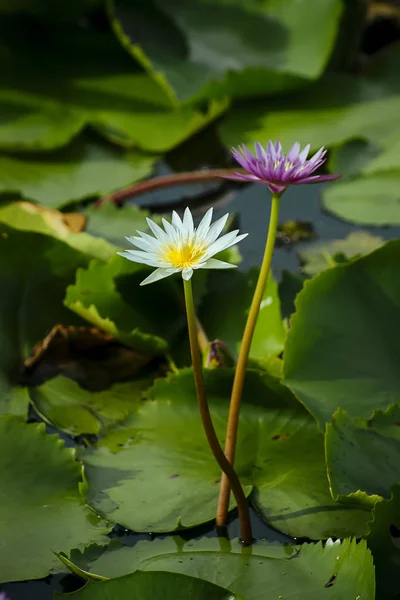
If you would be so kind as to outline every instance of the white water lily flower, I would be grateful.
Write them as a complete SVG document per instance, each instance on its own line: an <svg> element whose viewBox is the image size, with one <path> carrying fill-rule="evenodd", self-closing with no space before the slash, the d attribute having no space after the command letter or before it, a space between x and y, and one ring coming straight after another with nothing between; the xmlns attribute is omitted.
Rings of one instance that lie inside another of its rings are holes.
<svg viewBox="0 0 400 600"><path fill-rule="evenodd" d="M142 263L157 269L139 285L145 285L157 281L180 271L184 280L188 280L193 276L193 270L203 268L218 269L235 268L235 265L212 258L216 254L239 242L249 234L238 235L239 230L232 231L217 239L221 233L228 219L228 213L211 225L213 209L209 209L195 230L193 220L190 210L186 208L183 219L173 210L171 223L162 218L164 229L147 217L148 225L155 237L139 231L138 236L126 237L128 241L139 249L120 252L118 254L134 262Z"/></svg>

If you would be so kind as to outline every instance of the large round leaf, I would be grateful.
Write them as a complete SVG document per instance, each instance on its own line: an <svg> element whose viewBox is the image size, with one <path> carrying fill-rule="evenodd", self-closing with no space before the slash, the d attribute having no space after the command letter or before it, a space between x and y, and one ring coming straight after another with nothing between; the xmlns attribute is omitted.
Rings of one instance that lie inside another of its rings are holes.
<svg viewBox="0 0 400 600"><path fill-rule="evenodd" d="M4 223L16 229L45 234L64 241L70 246L91 256L105 261L115 255L116 247L101 238L93 236L85 232L73 232L68 225L68 216L70 214L73 219L78 213L61 213L57 210L43 207L43 206L23 201L11 201L11 203L0 205L0 222Z"/></svg>
<svg viewBox="0 0 400 600"><path fill-rule="evenodd" d="M87 507L81 492L83 482L81 468L74 458L74 450L64 448L64 443L56 436L48 436L43 424L26 425L15 417L1 416L0 421L0 582L34 579L44 577L50 573L60 571L60 564L54 552L69 549L77 545L82 548L93 541L107 543L105 535L109 530L104 521Z"/></svg>
<svg viewBox="0 0 400 600"><path fill-rule="evenodd" d="M341 497L342 502L349 494L351 503L357 501L357 490L372 496L362 500L374 504L379 497L390 498L393 484L400 483L400 409L399 405L392 405L386 412L376 411L371 420L359 419L352 420L345 411L339 410L334 413L331 423L327 424L325 443L328 471L332 492L335 498Z"/></svg>
<svg viewBox="0 0 400 600"><path fill-rule="evenodd" d="M81 139L76 141L68 147L50 155L14 156L0 155L0 165L3 175L0 186L0 192L20 193L24 198L37 201L47 206L54 207L60 207L73 201L105 194L143 178L151 173L155 158L132 153L124 153L109 146L90 142Z"/></svg>
<svg viewBox="0 0 400 600"><path fill-rule="evenodd" d="M400 225L400 170L390 170L361 176L352 180L339 182L327 188L323 193L323 204L328 211L347 221L373 226L392 225Z"/></svg>
<svg viewBox="0 0 400 600"><path fill-rule="evenodd" d="M296 300L296 313L293 315L285 349L284 374L286 383L316 418L324 430L324 424L338 407L347 410L350 416L369 418L375 409L385 409L399 398L400 374L398 367L400 359L400 347L398 343L400 332L400 279L398 266L400 259L400 241L392 241L366 256L354 261L328 269L306 283Z"/></svg>
<svg viewBox="0 0 400 600"><path fill-rule="evenodd" d="M55 600L61 600L66 597L75 600L108 600L128 598L139 598L143 600L205 600L240 600L239 596L214 584L198 579L184 575L166 572L151 573L147 572L138 572L129 575L104 582L90 582L83 588L72 594L55 594Z"/></svg>
<svg viewBox="0 0 400 600"><path fill-rule="evenodd" d="M113 429L93 447L80 451L89 485L89 503L102 514L111 520L136 531L169 531L209 521L214 519L220 479L220 471L208 447L200 420L191 369L159 381L148 393L148 399L120 426ZM362 535L369 512L341 506L333 501L329 491L324 458L323 438L314 421L278 382L262 372L248 372L241 416L236 466L247 493L256 485L253 503L269 523L286 533L299 537L324 538L329 536ZM219 369L206 372L207 391L217 433L223 438L233 374L230 369ZM155 501L162 489L162 501Z"/></svg>
<svg viewBox="0 0 400 600"><path fill-rule="evenodd" d="M44 109L24 99L23 95L15 94L8 95L0 92L0 111L2 118L0 125L0 146L1 150L18 151L37 151L55 149L65 145L82 130L86 123L85 114L71 111L66 107L60 106Z"/></svg>
<svg viewBox="0 0 400 600"><path fill-rule="evenodd" d="M257 542L251 547L244 549L236 539L231 542L225 539L193 540L186 543L177 537L174 545L169 538L152 542L139 541L134 547L121 546L117 548L114 544L110 552L107 548L99 558L85 560L85 554L81 559L90 573L102 576L117 577L136 570L147 571L168 571L186 574L215 583L242 595L246 600L295 598L300 600L347 599L374 600L375 584L372 558L365 541L345 540L341 543L328 542L324 548L321 544L304 544L300 549ZM74 557L80 559L76 552Z"/></svg>
<svg viewBox="0 0 400 600"><path fill-rule="evenodd" d="M31 401L37 413L47 422L59 429L73 436L84 434L100 435L113 424L124 420L141 399L143 391L151 384L151 379L140 379L123 383L114 384L111 388L101 391L94 392L83 389L75 382L65 377L59 376L48 381L38 388L30 388L29 392Z"/></svg>
<svg viewBox="0 0 400 600"><path fill-rule="evenodd" d="M224 94L248 95L272 92L296 85L302 78L313 79L320 74L332 48L342 6L338 0L327 0L322 4L318 0L282 3L272 0L248 8L243 2L235 1L226 5L215 0L206 2L204 0L157 2L157 6L149 6L138 1L114 0L113 5L113 25L117 36L128 50L175 101L185 101Z"/></svg>

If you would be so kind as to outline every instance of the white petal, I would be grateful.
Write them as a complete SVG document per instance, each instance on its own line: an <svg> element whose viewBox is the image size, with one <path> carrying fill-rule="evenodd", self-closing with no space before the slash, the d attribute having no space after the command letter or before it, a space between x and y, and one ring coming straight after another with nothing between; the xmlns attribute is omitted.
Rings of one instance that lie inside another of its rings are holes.
<svg viewBox="0 0 400 600"><path fill-rule="evenodd" d="M176 243L178 241L179 237L179 230L168 222L166 219L162 218L162 222L169 239L170 240Z"/></svg>
<svg viewBox="0 0 400 600"><path fill-rule="evenodd" d="M208 244L212 244L218 237L224 228L226 224L227 220L229 216L228 212L227 214L216 221L210 228L208 233L206 237L206 241Z"/></svg>
<svg viewBox="0 0 400 600"><path fill-rule="evenodd" d="M123 252L117 252L120 256L124 257L133 262L135 262L148 265L148 266L157 267L159 266L160 262L146 252L139 251L128 250Z"/></svg>
<svg viewBox="0 0 400 600"><path fill-rule="evenodd" d="M133 236L125 238L133 245L142 250L147 251L154 251L155 249L154 244L151 243L146 240L139 237Z"/></svg>
<svg viewBox="0 0 400 600"><path fill-rule="evenodd" d="M181 219L177 212L174 210L172 213L172 224L180 230L182 230L183 226L182 220Z"/></svg>
<svg viewBox="0 0 400 600"><path fill-rule="evenodd" d="M189 268L190 269L184 269L182 272L182 277L184 280L188 280L192 277L193 273L193 269Z"/></svg>
<svg viewBox="0 0 400 600"><path fill-rule="evenodd" d="M212 206L205 214L200 222L196 231L196 239L199 240L205 237L209 229L211 223L213 211L213 210Z"/></svg>
<svg viewBox="0 0 400 600"><path fill-rule="evenodd" d="M193 218L190 209L187 207L184 212L183 225L185 235L189 238L193 237L194 231L194 227Z"/></svg>
<svg viewBox="0 0 400 600"><path fill-rule="evenodd" d="M207 249L206 256L211 257L217 253L228 248L233 245L239 242L243 239L249 234L245 234L237 235L239 230L236 230L227 234L226 234L215 242Z"/></svg>
<svg viewBox="0 0 400 600"><path fill-rule="evenodd" d="M159 240L164 241L168 240L168 236L167 235L163 229L153 221L150 219L146 217L146 221L147 221L149 227L153 233Z"/></svg>
<svg viewBox="0 0 400 600"><path fill-rule="evenodd" d="M143 280L140 284L141 286L146 285L167 277L171 274L168 269L159 268L152 272L145 280Z"/></svg>
<svg viewBox="0 0 400 600"><path fill-rule="evenodd" d="M210 258L198 268L215 269L220 269L237 268L237 265L233 264L227 262L212 258Z"/></svg>

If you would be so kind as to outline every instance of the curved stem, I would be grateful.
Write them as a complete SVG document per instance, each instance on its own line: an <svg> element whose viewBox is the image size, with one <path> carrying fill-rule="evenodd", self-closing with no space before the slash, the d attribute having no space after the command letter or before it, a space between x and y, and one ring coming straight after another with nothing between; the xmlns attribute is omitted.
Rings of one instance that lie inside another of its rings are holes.
<svg viewBox="0 0 400 600"><path fill-rule="evenodd" d="M200 183L213 181L222 177L231 175L236 172L245 172L239 168L237 169L213 169L191 172L174 173L169 175L156 177L131 185L126 188L117 191L100 199L96 202L96 206L98 207L107 201L116 202L121 202L125 200L134 198L135 196L159 189L180 185Z"/></svg>
<svg viewBox="0 0 400 600"><path fill-rule="evenodd" d="M191 280L184 281L184 287L187 317L190 344L194 375L195 384L202 422L210 448L219 466L228 479L237 503L239 515L241 536L242 541L245 545L249 545L253 542L248 503L238 477L233 467L226 457L217 437L213 424L206 397L203 376L201 356L198 342L195 311L194 306Z"/></svg>
<svg viewBox="0 0 400 600"><path fill-rule="evenodd" d="M275 243L278 222L280 202L280 194L273 194L272 199L269 228L262 265L244 331L235 372L229 411L225 449L225 454L230 463L234 465L239 419L240 407L248 358L251 345L264 292L270 270ZM230 482L223 473L220 489L216 520L217 526L221 527L225 525L229 508Z"/></svg>

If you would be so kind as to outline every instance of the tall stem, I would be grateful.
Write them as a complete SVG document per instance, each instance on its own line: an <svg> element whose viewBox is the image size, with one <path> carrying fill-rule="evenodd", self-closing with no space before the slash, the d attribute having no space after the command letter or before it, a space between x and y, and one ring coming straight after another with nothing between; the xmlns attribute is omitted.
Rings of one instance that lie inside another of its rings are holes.
<svg viewBox="0 0 400 600"><path fill-rule="evenodd" d="M184 281L184 288L188 328L195 384L201 417L203 425L210 448L219 466L229 482L230 487L235 497L238 508L239 515L241 536L242 542L246 545L250 545L253 541L248 504L245 495L238 477L233 467L226 457L217 437L213 424L206 397L203 376L201 355L198 343L196 321L191 280Z"/></svg>
<svg viewBox="0 0 400 600"><path fill-rule="evenodd" d="M225 450L225 454L230 464L234 464L238 430L240 407L248 358L251 345L264 292L270 270L274 248L278 223L280 200L280 194L273 194L272 199L269 228L262 265L244 331L235 373L231 397L228 420ZM219 499L216 518L217 526L221 527L225 525L228 512L231 485L224 473L221 480Z"/></svg>

